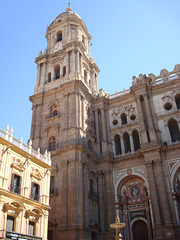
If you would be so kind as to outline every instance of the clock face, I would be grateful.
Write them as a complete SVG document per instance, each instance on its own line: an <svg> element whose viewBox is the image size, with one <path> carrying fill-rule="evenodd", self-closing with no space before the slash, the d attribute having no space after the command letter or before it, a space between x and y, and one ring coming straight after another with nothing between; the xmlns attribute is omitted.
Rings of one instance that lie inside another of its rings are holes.
<svg viewBox="0 0 180 240"><path fill-rule="evenodd" d="M62 49L62 43L60 42L56 44L54 48L54 51L58 51L58 50Z"/></svg>

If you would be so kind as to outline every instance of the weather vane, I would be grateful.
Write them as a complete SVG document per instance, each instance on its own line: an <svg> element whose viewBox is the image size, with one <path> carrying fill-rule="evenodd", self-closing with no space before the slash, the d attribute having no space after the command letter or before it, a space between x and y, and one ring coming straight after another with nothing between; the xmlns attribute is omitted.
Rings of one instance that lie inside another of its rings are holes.
<svg viewBox="0 0 180 240"><path fill-rule="evenodd" d="M70 0L69 1L68 5L70 6Z"/></svg>

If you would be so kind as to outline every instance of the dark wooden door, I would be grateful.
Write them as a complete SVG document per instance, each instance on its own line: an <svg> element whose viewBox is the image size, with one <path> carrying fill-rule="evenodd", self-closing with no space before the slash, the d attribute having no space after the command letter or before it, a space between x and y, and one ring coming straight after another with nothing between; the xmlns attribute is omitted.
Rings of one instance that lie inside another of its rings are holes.
<svg viewBox="0 0 180 240"><path fill-rule="evenodd" d="M144 221L140 220L136 221L133 225L132 231L133 233L133 240L149 240L148 236L148 232L146 223Z"/></svg>

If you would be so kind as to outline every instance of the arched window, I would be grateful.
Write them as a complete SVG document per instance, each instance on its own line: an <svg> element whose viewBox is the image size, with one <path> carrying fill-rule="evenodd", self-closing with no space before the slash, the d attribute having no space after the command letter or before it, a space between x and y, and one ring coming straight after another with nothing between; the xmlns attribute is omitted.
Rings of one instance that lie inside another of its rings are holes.
<svg viewBox="0 0 180 240"><path fill-rule="evenodd" d="M178 125L176 120L172 119L170 121L169 119L168 125L171 137L172 142L180 141L180 133Z"/></svg>
<svg viewBox="0 0 180 240"><path fill-rule="evenodd" d="M57 34L57 42L62 41L62 31L58 31Z"/></svg>
<svg viewBox="0 0 180 240"><path fill-rule="evenodd" d="M115 149L116 156L120 154L122 154L121 148L120 137L119 135L115 135L114 137Z"/></svg>
<svg viewBox="0 0 180 240"><path fill-rule="evenodd" d="M134 150L136 151L141 148L140 144L139 135L137 130L134 130L132 133L133 140L134 146Z"/></svg>
<svg viewBox="0 0 180 240"><path fill-rule="evenodd" d="M125 113L122 113L121 115L121 119L122 125L127 124L127 117Z"/></svg>
<svg viewBox="0 0 180 240"><path fill-rule="evenodd" d="M64 66L63 69L63 78L66 74L66 66Z"/></svg>
<svg viewBox="0 0 180 240"><path fill-rule="evenodd" d="M56 139L53 135L49 140L49 151L52 151L56 149Z"/></svg>
<svg viewBox="0 0 180 240"><path fill-rule="evenodd" d="M177 109L180 109L180 94L179 94L178 95L177 94L175 98Z"/></svg>
<svg viewBox="0 0 180 240"><path fill-rule="evenodd" d="M56 79L60 78L60 68L59 64L55 66L54 71L55 79Z"/></svg>
<svg viewBox="0 0 180 240"><path fill-rule="evenodd" d="M48 75L48 82L51 82L51 72L49 72Z"/></svg>
<svg viewBox="0 0 180 240"><path fill-rule="evenodd" d="M87 73L85 69L84 72L84 81L87 82Z"/></svg>
<svg viewBox="0 0 180 240"><path fill-rule="evenodd" d="M131 148L130 143L129 134L128 133L124 133L123 136L124 141L125 153L131 152Z"/></svg>

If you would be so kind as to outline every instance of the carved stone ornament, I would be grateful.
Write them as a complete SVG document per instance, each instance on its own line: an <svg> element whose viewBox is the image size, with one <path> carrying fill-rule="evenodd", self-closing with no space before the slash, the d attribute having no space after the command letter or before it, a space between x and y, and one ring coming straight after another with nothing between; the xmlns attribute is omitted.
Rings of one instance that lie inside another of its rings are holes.
<svg viewBox="0 0 180 240"><path fill-rule="evenodd" d="M43 175L38 169L34 169L32 173L31 172L31 176L38 180L38 181L42 179L43 177L42 178Z"/></svg>
<svg viewBox="0 0 180 240"><path fill-rule="evenodd" d="M164 94L163 98L162 96L162 101L165 103L169 102L173 102L173 94L171 91L170 93Z"/></svg>
<svg viewBox="0 0 180 240"><path fill-rule="evenodd" d="M132 86L134 86L144 83L148 83L148 84L153 80L151 78L146 76L145 74L143 75L144 74L139 74L139 78L138 78L135 76L132 77L133 83L132 81Z"/></svg>
<svg viewBox="0 0 180 240"><path fill-rule="evenodd" d="M6 203L4 204L6 208L6 210L9 215L17 217L19 214L23 209L18 203L14 202L12 203Z"/></svg>
<svg viewBox="0 0 180 240"><path fill-rule="evenodd" d="M59 100L56 98L52 98L54 99L51 99L48 105L49 108L53 107L51 106L53 105L57 104L55 105L59 106Z"/></svg>
<svg viewBox="0 0 180 240"><path fill-rule="evenodd" d="M23 172L25 169L21 160L19 159L14 159L13 164L12 162L12 167L19 171L19 172Z"/></svg>

